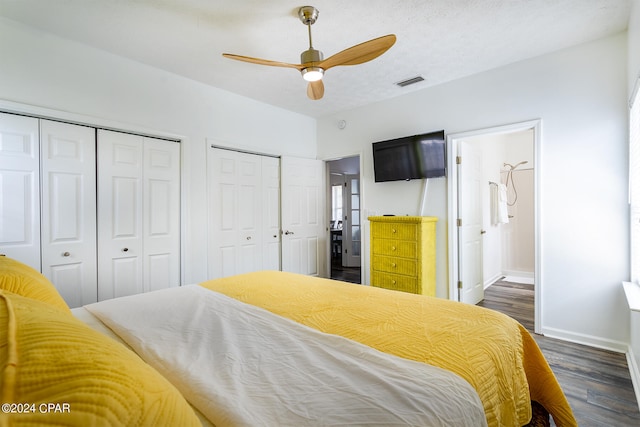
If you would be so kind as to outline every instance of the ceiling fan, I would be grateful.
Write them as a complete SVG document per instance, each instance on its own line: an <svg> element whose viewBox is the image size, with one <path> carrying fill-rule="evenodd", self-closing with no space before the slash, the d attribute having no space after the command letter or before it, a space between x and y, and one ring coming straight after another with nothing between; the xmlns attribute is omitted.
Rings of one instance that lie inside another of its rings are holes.
<svg viewBox="0 0 640 427"><path fill-rule="evenodd" d="M222 53L224 57L241 61L270 66L294 68L301 72L304 79L309 82L307 88L307 96L313 100L320 100L324 94L324 86L322 79L325 71L336 66L355 65L364 63L373 60L388 50L396 42L396 36L392 34L373 39L351 47L324 59L322 52L313 48L311 33L311 25L315 23L318 17L319 12L314 6L302 6L298 12L298 16L302 23L308 27L309 43L309 49L302 52L300 64L296 64L274 61L226 53Z"/></svg>

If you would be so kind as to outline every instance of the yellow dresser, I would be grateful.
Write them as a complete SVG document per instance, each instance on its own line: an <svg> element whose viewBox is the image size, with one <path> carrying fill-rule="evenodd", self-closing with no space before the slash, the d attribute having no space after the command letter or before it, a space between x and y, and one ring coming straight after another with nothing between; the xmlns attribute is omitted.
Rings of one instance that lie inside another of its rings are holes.
<svg viewBox="0 0 640 427"><path fill-rule="evenodd" d="M426 295L435 296L436 282L436 227L437 217L399 216L373 216L368 218L370 222L370 249L371 285L378 287Z"/></svg>

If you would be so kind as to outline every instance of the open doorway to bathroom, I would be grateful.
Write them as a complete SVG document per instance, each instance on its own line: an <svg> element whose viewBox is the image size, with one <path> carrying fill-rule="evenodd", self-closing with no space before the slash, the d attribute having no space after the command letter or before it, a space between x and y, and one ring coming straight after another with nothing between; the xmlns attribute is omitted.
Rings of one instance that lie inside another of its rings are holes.
<svg viewBox="0 0 640 427"><path fill-rule="evenodd" d="M450 293L453 299L476 304L484 298L484 290L495 284L507 283L533 290L534 299L533 310L534 324L538 325L540 292L537 274L538 256L536 213L536 174L539 131L539 121L533 121L449 136L449 146L450 154L456 163L452 169L457 172L450 174L449 192L454 202L449 204L450 219L456 226L450 229L451 278Z"/></svg>
<svg viewBox="0 0 640 427"><path fill-rule="evenodd" d="M361 283L361 252L362 248L361 235L360 170L360 156L353 156L327 162L329 181L329 187L330 215L328 240L330 244L330 278L356 283Z"/></svg>

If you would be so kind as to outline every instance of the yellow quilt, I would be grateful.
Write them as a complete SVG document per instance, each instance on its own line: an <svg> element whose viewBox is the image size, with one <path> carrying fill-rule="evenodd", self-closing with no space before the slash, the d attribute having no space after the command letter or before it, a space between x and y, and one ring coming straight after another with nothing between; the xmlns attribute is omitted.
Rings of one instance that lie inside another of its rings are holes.
<svg viewBox="0 0 640 427"><path fill-rule="evenodd" d="M489 426L524 426L531 418L531 401L537 401L549 411L557 426L577 426L577 422L555 377L536 343L527 330L514 320L500 313L483 308L440 299L284 272L266 271L245 274L203 282L203 286L325 332L343 336L365 344L384 352L447 369L463 377L475 388L483 403Z"/></svg>

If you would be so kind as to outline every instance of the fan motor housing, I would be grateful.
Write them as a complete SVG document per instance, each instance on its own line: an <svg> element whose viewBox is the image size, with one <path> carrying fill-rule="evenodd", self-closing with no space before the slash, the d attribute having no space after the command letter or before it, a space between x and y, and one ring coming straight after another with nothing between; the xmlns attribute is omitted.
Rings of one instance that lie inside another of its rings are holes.
<svg viewBox="0 0 640 427"><path fill-rule="evenodd" d="M300 57L301 59L301 64L314 63L315 63L319 62L323 60L323 54L321 51L311 48L301 53Z"/></svg>

